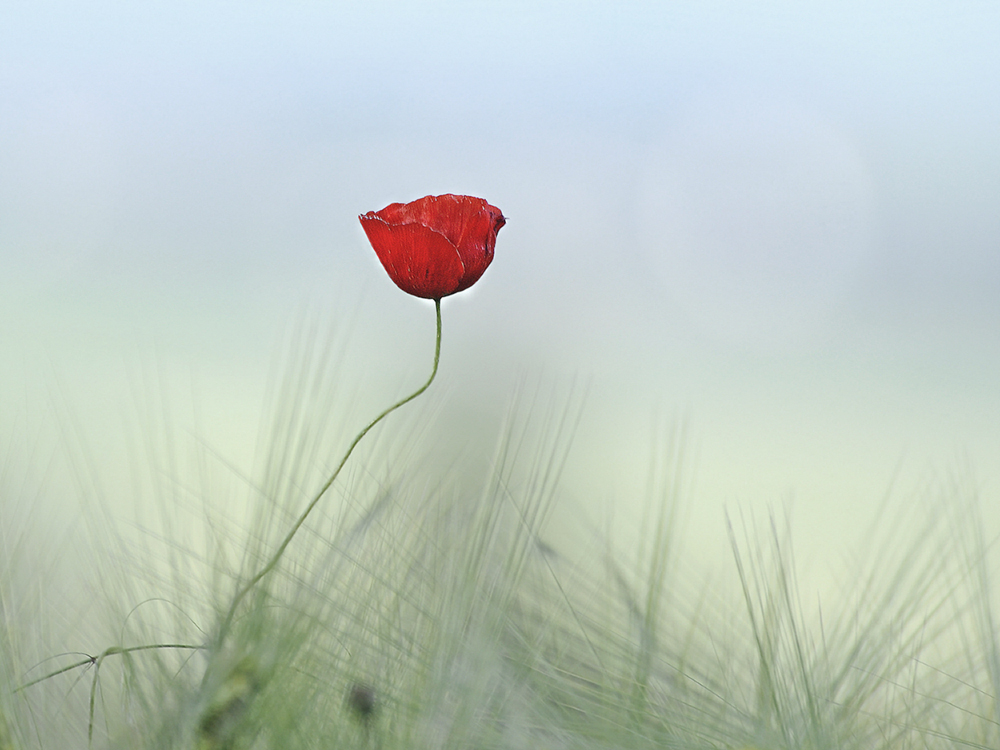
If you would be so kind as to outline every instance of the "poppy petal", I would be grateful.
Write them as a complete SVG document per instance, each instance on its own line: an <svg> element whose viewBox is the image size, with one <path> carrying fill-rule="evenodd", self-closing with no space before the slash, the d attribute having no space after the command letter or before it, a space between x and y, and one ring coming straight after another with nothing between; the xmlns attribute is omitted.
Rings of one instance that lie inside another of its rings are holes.
<svg viewBox="0 0 1000 750"><path fill-rule="evenodd" d="M496 227L497 219L488 209L484 208L466 216L461 234L454 239L464 266L464 273L456 292L464 290L476 282L481 277L492 261L498 227Z"/></svg>
<svg viewBox="0 0 1000 750"><path fill-rule="evenodd" d="M432 299L439 298L454 293L462 282L465 268L462 260L453 244L442 234L426 226L413 223L395 224L389 223L373 211L360 217L363 228L387 273L400 289L415 296Z"/></svg>

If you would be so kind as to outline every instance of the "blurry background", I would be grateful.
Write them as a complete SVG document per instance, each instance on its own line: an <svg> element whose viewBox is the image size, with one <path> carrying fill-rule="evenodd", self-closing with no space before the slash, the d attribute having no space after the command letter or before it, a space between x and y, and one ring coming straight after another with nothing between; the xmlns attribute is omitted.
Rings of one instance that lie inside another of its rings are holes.
<svg viewBox="0 0 1000 750"><path fill-rule="evenodd" d="M492 267L474 289L445 301L442 370L429 404L395 420L395 429L433 415L420 450L488 456L513 391L559 402L574 388L587 396L553 524L554 538L573 523L628 535L637 522L650 468L673 426L685 424L685 553L709 565L730 566L723 513L790 511L800 558L832 566L858 542L886 493L918 501L955 481L978 488L996 533L1000 468L1000 10L994 2L544 2L112 3L6 2L0 12L0 467L6 511L52 502L40 525L67 535L96 511L77 504L90 467L102 475L109 507L130 516L128 450L147 404L164 400L176 439L201 439L238 467L251 468L269 380L290 335L314 319L337 340L345 435L425 378L433 345L433 306L397 290L382 271L357 222L358 213L444 191L483 196L507 214Z"/></svg>

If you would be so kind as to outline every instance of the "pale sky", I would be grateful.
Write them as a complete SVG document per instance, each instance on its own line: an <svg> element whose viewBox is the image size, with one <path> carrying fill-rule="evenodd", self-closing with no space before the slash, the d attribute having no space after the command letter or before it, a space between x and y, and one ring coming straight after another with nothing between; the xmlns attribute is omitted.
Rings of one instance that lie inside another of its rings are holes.
<svg viewBox="0 0 1000 750"><path fill-rule="evenodd" d="M430 356L434 314L427 303L405 296L385 277L357 222L358 213L444 191L483 196L508 216L492 266L473 290L445 301L445 352L432 406L441 416L439 442L492 444L504 405L520 380L563 393L573 379L591 384L564 490L599 528L614 508L616 528L629 525L657 433L681 419L686 423L692 472L687 539L710 558L725 553L723 510L792 507L799 541L823 561L847 550L898 472L900 494L924 490L954 472L972 472L989 509L1000 505L1000 7L994 2L759 3L555 2L7 3L0 13L0 433L9 467L61 454L68 411L78 414L105 472L119 463L138 370L156 363L182 431L198 432L237 462L251 460L265 384L286 332L306 309L347 333L342 372L358 423L422 379ZM198 428L188 417L191 390L202 400Z"/></svg>

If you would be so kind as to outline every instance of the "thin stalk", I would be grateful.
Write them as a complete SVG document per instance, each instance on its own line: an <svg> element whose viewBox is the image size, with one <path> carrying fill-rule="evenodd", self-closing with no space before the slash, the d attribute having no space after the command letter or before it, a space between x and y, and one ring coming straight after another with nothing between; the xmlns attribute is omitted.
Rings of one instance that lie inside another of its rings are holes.
<svg viewBox="0 0 1000 750"><path fill-rule="evenodd" d="M100 655L94 656L89 655L85 658L67 666L48 673L21 685L16 688L11 692L17 693L51 678L86 665L96 665L107 656L128 654L136 652L159 649L194 650L201 650L205 646L199 645L168 643L170 644L152 644L128 647L114 646L105 649Z"/></svg>
<svg viewBox="0 0 1000 750"><path fill-rule="evenodd" d="M435 299L436 321L436 339L433 368L429 378L419 389L386 409L376 417L355 437L341 460L329 478L306 507L267 563L238 591L231 604L219 632L218 641L220 645L227 634L238 607L247 594L268 574L276 567L289 544L312 511L336 479L355 448L370 430L389 414L418 397L431 385L437 373L440 355L442 326L441 311L441 299Z"/></svg>

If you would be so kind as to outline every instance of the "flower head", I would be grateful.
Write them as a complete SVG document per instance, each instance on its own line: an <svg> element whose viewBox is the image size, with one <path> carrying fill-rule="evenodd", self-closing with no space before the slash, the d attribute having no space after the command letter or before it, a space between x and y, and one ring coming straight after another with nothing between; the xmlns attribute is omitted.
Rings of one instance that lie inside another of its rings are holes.
<svg viewBox="0 0 1000 750"><path fill-rule="evenodd" d="M478 280L492 261L497 233L506 221L499 209L478 197L446 194L439 196L428 196L406 204L394 203L378 211L371 211L358 217L380 261L395 284L405 292L422 298L437 299L465 290Z"/></svg>

